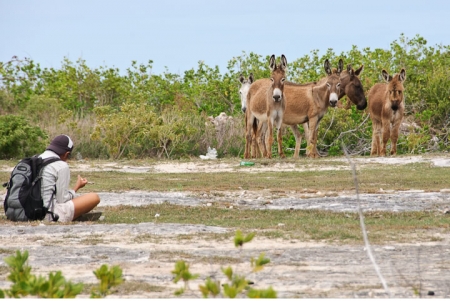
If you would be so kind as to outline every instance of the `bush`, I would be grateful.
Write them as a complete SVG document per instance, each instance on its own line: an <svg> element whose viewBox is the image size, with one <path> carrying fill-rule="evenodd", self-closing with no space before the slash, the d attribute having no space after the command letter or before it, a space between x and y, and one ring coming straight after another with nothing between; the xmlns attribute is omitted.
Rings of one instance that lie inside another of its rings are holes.
<svg viewBox="0 0 450 301"><path fill-rule="evenodd" d="M23 116L9 115L0 116L0 159L22 158L43 152L45 149L49 141L46 133L38 127L32 126L29 124Z"/></svg>

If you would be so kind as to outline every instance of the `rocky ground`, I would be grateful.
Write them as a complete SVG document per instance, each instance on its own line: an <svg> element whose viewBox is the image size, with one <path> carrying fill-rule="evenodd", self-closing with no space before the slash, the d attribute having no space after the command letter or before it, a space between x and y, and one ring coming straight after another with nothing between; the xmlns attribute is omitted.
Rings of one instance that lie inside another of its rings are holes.
<svg viewBox="0 0 450 301"><path fill-rule="evenodd" d="M387 285L387 291L382 285L363 245L336 245L317 242L256 238L239 253L231 242L208 240L179 240L179 234L192 235L198 233L224 233L232 230L226 228L191 225L148 223L134 225L124 224L106 225L93 222L80 222L69 225L47 225L38 223L0 226L2 258L9 255L10 250L28 250L30 254L29 262L34 272L46 274L51 271L61 270L65 277L75 282L95 283L96 279L92 272L102 264L121 265L127 281L151 284L157 287L149 292L133 292L109 296L115 298L173 298L173 293L181 284L174 284L171 272L177 259L184 259L191 263L191 271L202 276L190 285L194 292L184 295L191 298L200 297L196 286L208 276L224 279L219 267L230 264L237 272L245 273L249 271L249 257L256 257L263 251L272 262L261 272L252 277L256 287L264 288L272 286L281 298L320 297L340 298L367 297L396 297L400 298L427 297L450 298L450 233L433 233L434 241L425 243L412 239L410 243L399 243L372 246L376 261ZM101 193L101 206L115 206L119 204L128 204L136 206L167 201L178 204L208 206L210 202L226 202L232 206L273 209L320 209L342 211L356 211L358 207L356 196L347 193L319 192L278 196L265 190L257 192L246 191L222 193L220 197L174 192L161 193L138 191L126 193ZM405 192L382 191L378 194L361 194L359 198L363 210L383 210L394 211L417 210L431 210L439 214L447 214L450 207L450 181L449 187L438 192L409 191ZM184 163L167 163L149 166L126 166L113 163L100 165L87 165L81 162L74 164L73 170L97 169L102 170L120 170L130 172L237 172L235 167L214 160ZM437 168L450 167L450 157L444 155L439 157L367 158L354 159L356 164L401 164L427 161ZM269 167L239 168L239 172L257 172L270 168ZM293 170L299 167L281 164L272 168ZM0 283L0 287L8 287L9 283L4 278ZM339 165L332 164L328 168L343 168ZM1 261L0 266L6 265Z"/></svg>

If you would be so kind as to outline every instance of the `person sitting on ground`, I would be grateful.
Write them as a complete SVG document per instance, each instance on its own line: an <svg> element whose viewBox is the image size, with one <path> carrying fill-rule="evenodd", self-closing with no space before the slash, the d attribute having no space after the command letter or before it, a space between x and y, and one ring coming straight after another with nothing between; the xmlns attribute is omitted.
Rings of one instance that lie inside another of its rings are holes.
<svg viewBox="0 0 450 301"><path fill-rule="evenodd" d="M89 212L93 209L100 203L100 199L97 193L87 193L79 196L75 195L77 191L85 186L88 182L86 178L82 178L79 174L73 190L69 189L70 179L70 169L66 162L73 150L74 146L73 142L69 136L65 135L59 135L54 138L44 152L39 156L43 159L54 157L58 157L62 159L49 164L42 169L42 182L41 193L45 205L49 199L48 210L59 216L58 222L69 222L74 220L84 214ZM54 220L50 212L46 217L49 221Z"/></svg>

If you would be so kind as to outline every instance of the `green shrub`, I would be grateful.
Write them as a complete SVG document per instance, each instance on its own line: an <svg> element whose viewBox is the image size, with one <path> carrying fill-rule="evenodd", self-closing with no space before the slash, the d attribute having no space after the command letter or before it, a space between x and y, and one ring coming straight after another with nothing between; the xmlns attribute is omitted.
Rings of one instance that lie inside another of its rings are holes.
<svg viewBox="0 0 450 301"><path fill-rule="evenodd" d="M16 255L9 256L4 259L10 269L10 273L6 279L12 282L10 289L0 290L0 298L5 298L5 295L9 297L16 298L34 296L38 298L75 298L83 289L83 283L75 284L69 281L66 281L61 272L62 271L50 272L47 279L43 276L36 276L31 273L32 268L27 265L28 255L28 251L21 252L16 250ZM91 293L91 298L102 298L107 296L111 292L111 288L120 284L123 282L122 269L118 266L113 266L109 269L107 265L103 265L93 273L100 282L98 286L93 287Z"/></svg>
<svg viewBox="0 0 450 301"><path fill-rule="evenodd" d="M51 272L48 277L48 279L42 276L36 276L31 273L31 268L25 263L28 259L28 251L24 251L23 255L20 251L16 251L16 256L11 256L4 259L10 268L10 273L7 278L8 280L12 282L10 289L5 290L6 295L13 298L17 298L31 296L35 296L41 298L73 298L81 292L83 288L83 284L74 284L65 280L60 271L55 273Z"/></svg>
<svg viewBox="0 0 450 301"><path fill-rule="evenodd" d="M48 135L38 127L30 125L23 116L9 115L0 116L0 159L8 159L15 158L17 159L43 152L48 143Z"/></svg>
<svg viewBox="0 0 450 301"><path fill-rule="evenodd" d="M114 159L119 159L122 157L137 157L142 153L144 148L151 148L155 146L151 141L155 135L154 129L154 125L157 119L156 115L149 106L136 104L132 103L128 103L121 106L120 110L116 110L110 106L97 107L94 111L97 118L97 124L91 136L94 141L98 140L107 146L109 155Z"/></svg>

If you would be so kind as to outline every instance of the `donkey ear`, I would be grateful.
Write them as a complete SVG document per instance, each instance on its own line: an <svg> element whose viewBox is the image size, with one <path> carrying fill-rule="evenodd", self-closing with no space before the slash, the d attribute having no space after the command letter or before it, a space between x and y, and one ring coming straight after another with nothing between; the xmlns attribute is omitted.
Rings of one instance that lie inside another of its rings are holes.
<svg viewBox="0 0 450 301"><path fill-rule="evenodd" d="M351 74L352 75L351 72L352 74L352 69L353 71L352 66L353 65L349 64L347 66L347 72Z"/></svg>
<svg viewBox="0 0 450 301"><path fill-rule="evenodd" d="M359 74L363 71L364 67L364 65L360 65L362 66L355 71L355 75L359 76Z"/></svg>
<svg viewBox="0 0 450 301"><path fill-rule="evenodd" d="M245 79L242 74L241 72L239 79L240 83L243 84L245 80Z"/></svg>
<svg viewBox="0 0 450 301"><path fill-rule="evenodd" d="M328 75L331 75L332 73L329 61L327 58L324 63L324 67L325 71Z"/></svg>
<svg viewBox="0 0 450 301"><path fill-rule="evenodd" d="M339 61L337 73L338 71L339 75L342 71L343 69L343 61L341 58Z"/></svg>
<svg viewBox="0 0 450 301"><path fill-rule="evenodd" d="M248 80L250 84L254 82L254 78L253 73L250 73Z"/></svg>
<svg viewBox="0 0 450 301"><path fill-rule="evenodd" d="M392 80L392 76L389 75L387 71L383 69L382 71L382 75L383 79L387 82L390 82Z"/></svg>
<svg viewBox="0 0 450 301"><path fill-rule="evenodd" d="M287 66L287 60L284 54L282 54L281 57L281 62L280 66L282 70L286 70Z"/></svg>
<svg viewBox="0 0 450 301"><path fill-rule="evenodd" d="M402 83L406 78L406 72L404 68L402 68L399 74L399 79Z"/></svg>
<svg viewBox="0 0 450 301"><path fill-rule="evenodd" d="M276 67L275 55L273 55L270 57L269 64L270 70L273 71L277 68Z"/></svg>

